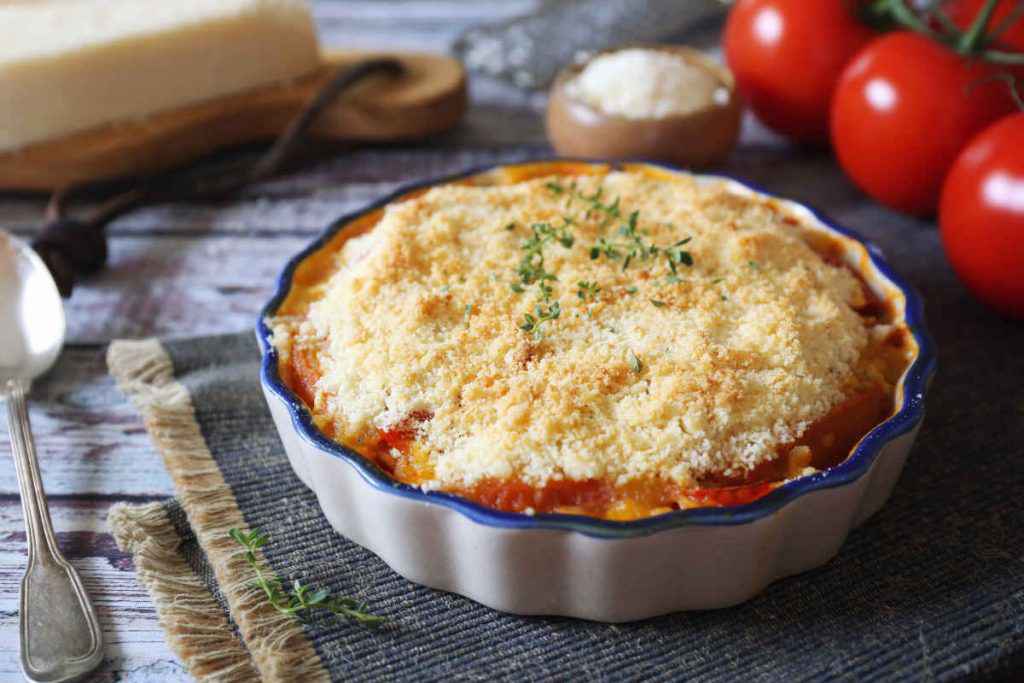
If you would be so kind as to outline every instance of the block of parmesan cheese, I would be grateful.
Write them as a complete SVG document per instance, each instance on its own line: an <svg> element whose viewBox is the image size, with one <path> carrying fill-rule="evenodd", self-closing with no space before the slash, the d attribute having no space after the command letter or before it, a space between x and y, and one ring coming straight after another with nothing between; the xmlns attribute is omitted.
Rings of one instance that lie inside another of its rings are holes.
<svg viewBox="0 0 1024 683"><path fill-rule="evenodd" d="M306 0L14 0L0 0L0 153L109 123L145 117L154 113L274 83L295 79L316 69L321 62L314 24Z"/></svg>

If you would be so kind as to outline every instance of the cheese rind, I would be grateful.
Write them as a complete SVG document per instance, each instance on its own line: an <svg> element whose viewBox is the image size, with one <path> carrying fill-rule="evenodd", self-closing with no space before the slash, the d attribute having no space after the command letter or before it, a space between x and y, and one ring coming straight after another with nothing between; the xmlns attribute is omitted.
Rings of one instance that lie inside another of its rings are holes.
<svg viewBox="0 0 1024 683"><path fill-rule="evenodd" d="M0 151L8 151L113 122L129 120L269 84L291 80L316 70L320 62L316 33L308 5L302 0L81 0L45 1L0 6Z"/></svg>

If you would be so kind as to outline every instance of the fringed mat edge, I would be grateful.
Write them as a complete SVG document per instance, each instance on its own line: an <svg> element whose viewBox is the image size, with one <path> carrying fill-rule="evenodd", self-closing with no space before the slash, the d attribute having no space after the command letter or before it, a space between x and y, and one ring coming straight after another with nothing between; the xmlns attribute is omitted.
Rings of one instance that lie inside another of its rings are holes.
<svg viewBox="0 0 1024 683"><path fill-rule="evenodd" d="M226 483L203 438L187 388L175 380L172 361L157 339L137 341L114 341L107 354L108 369L122 391L142 414L148 431L173 481L178 498L200 545L206 556L244 642L238 649L249 652L263 681L330 681L329 675L301 625L294 617L277 612L266 600L262 592L250 584L251 571L244 558L245 551L228 536L230 529L247 527L231 489ZM149 589L155 595L165 594L164 585ZM183 637L168 629L167 639ZM150 573L152 584L162 578ZM199 678L214 681L231 679Z"/></svg>
<svg viewBox="0 0 1024 683"><path fill-rule="evenodd" d="M161 502L142 505L116 504L108 514L108 524L119 548L132 556L137 577L149 593L156 608L159 623L164 632L167 643L189 672L198 680L220 683L241 683L260 679L253 660L233 631L221 607L185 560L179 550L181 539Z"/></svg>

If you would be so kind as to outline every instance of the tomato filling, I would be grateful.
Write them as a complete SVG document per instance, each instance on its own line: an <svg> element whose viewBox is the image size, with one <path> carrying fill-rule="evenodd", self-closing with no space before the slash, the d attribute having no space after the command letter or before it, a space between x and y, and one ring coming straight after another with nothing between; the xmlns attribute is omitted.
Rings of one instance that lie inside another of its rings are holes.
<svg viewBox="0 0 1024 683"><path fill-rule="evenodd" d="M675 482L654 477L633 481L621 486L602 480L553 480L540 487L517 479L503 480L487 479L467 488L447 490L487 507L507 512L560 513L585 515L618 520L637 519L686 507L724 507L750 503L766 495L787 479L799 476L809 467L822 471L841 463L864 434L891 414L893 403L892 391L885 383L863 386L826 416L810 426L798 441L779 448L779 456L741 474L710 474L700 478L693 486L684 488ZM416 438L423 424L432 418L430 411L416 410L386 429L378 430L357 450L394 479L418 487L434 478L434 468L425 450L416 447ZM319 369L314 350L295 348L287 367L286 380L303 400L312 406ZM906 345L906 334L899 330L886 338L882 344L891 348Z"/></svg>
<svg viewBox="0 0 1024 683"><path fill-rule="evenodd" d="M798 442L780 449L782 455L738 476L710 475L701 478L695 487L684 487L675 482L654 477L636 480L620 486L600 479L576 480L562 479L535 486L518 479L485 479L472 486L449 491L488 507L507 512L560 513L579 514L614 519L635 519L685 507L733 506L750 503L768 494L784 480L801 475L806 467L825 470L844 460L861 437L891 411L891 398L881 385L856 394L835 408L828 416L812 425ZM420 425L432 418L428 411L416 411L392 427L378 431L375 443L366 451L367 456L394 478L412 485L420 485L433 478L433 469L424 453L416 452L415 439Z"/></svg>
<svg viewBox="0 0 1024 683"><path fill-rule="evenodd" d="M861 388L824 418L813 424L798 441L780 448L780 456L738 475L711 474L700 478L694 486L684 487L675 482L654 477L636 480L620 486L600 479L576 480L562 479L535 486L518 479L501 480L485 479L470 487L448 491L491 508L507 512L560 513L585 515L618 520L636 519L685 507L721 507L747 504L767 495L786 479L802 475L806 467L822 470L835 466L845 459L862 436L892 412L892 395L884 384L876 384ZM423 424L433 417L429 411L417 410L385 429L378 430L359 451L394 479L418 487L434 478L433 466L426 453L416 447L417 436ZM319 371L314 354L310 349L294 349L288 369L288 382L303 400L312 403ZM905 344L905 337L901 334L885 339L887 345Z"/></svg>

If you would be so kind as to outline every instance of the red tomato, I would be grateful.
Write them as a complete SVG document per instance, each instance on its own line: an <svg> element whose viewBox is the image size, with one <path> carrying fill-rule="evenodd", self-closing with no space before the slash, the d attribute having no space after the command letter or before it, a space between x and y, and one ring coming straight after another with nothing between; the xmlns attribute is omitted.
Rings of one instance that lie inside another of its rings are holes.
<svg viewBox="0 0 1024 683"><path fill-rule="evenodd" d="M760 119L769 127L797 141L813 143L827 143L830 101L834 87L845 65L874 35L870 29L860 23L843 0L739 0L729 14L724 35L724 50L729 65L735 75L738 87Z"/></svg>
<svg viewBox="0 0 1024 683"><path fill-rule="evenodd" d="M952 20L960 29L965 30L970 26L980 10L986 4L986 0L955 0L943 7ZM996 38L994 47L1019 51L1024 51L1024 13L1018 13L1014 22ZM1019 4L1020 0L1001 0L993 14L989 24L989 33L999 27Z"/></svg>
<svg viewBox="0 0 1024 683"><path fill-rule="evenodd" d="M940 211L941 236L949 259L959 277L977 297L998 311L1011 317L1024 318L1024 112L1002 119L975 137L958 157L945 182Z"/></svg>
<svg viewBox="0 0 1024 683"><path fill-rule="evenodd" d="M909 213L929 215L936 211L943 180L958 153L977 132L1015 109L1007 83L990 80L996 68L986 63L967 59L918 33L898 32L880 37L863 49L845 69L834 94L832 105L832 141L839 160L847 174L870 195L884 204Z"/></svg>

